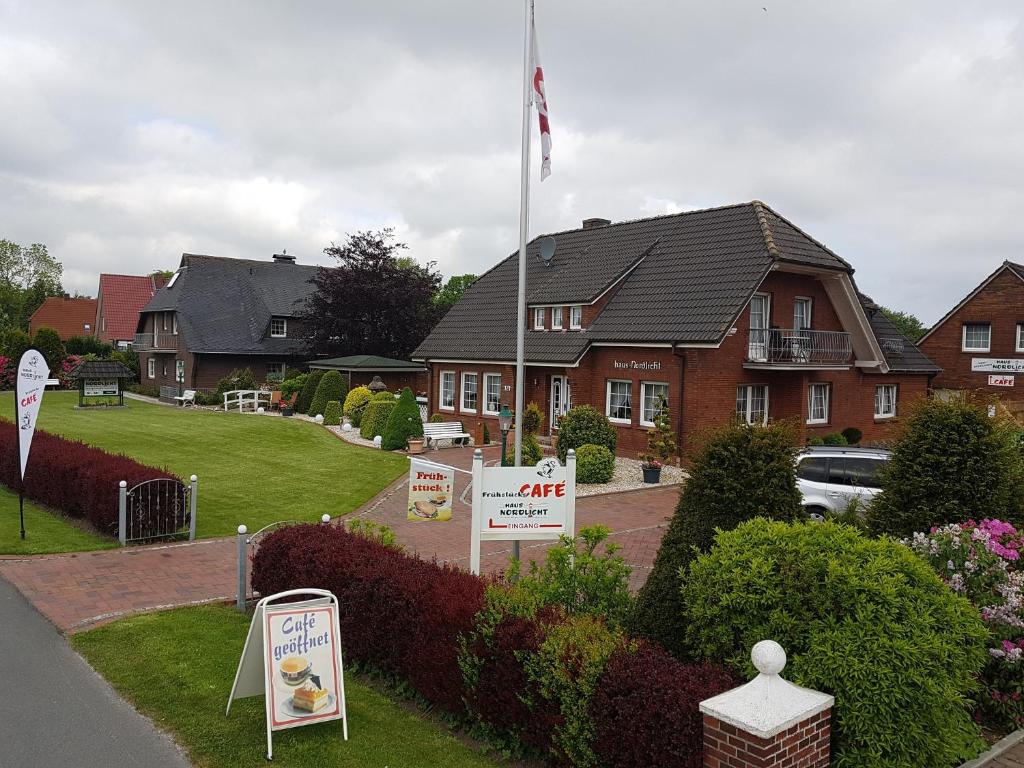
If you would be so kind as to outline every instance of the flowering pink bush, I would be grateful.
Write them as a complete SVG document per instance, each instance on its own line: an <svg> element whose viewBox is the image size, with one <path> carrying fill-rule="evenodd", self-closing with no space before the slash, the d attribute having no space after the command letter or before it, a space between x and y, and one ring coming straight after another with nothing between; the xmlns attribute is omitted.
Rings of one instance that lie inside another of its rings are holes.
<svg viewBox="0 0 1024 768"><path fill-rule="evenodd" d="M1024 726L1024 569L1024 534L1006 522L986 518L979 523L973 521L934 528L928 534L918 533L903 542L928 561L950 588L968 598L978 609L991 633L994 645L989 649L990 659L982 674L983 693L978 716L996 727L1010 729Z"/></svg>
<svg viewBox="0 0 1024 768"><path fill-rule="evenodd" d="M59 380L61 389L68 389L74 386L75 382L71 375L75 368L80 364L82 360L81 356L75 355L69 355L64 359L59 367L56 371L51 372L51 376L55 376Z"/></svg>

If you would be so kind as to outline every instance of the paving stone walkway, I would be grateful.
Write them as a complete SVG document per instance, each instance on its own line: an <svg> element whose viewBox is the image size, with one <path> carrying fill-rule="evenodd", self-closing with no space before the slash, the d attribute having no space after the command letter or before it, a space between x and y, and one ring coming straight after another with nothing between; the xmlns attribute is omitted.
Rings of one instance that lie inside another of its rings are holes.
<svg viewBox="0 0 1024 768"><path fill-rule="evenodd" d="M234 599L236 579L236 543L234 537L178 544L26 558L0 558L0 575L16 586L35 607L64 632L77 632L132 613ZM652 489L584 498L577 501L577 528L602 522L612 530L611 540L620 545L626 561L633 567L632 586L637 589L647 577L667 522L679 496L679 486L661 486ZM392 527L400 544L419 555L468 567L470 522L469 475L457 473L453 520L444 523L406 521L406 480L400 479L348 518L361 517ZM505 568L511 548L508 542L485 542L482 547L482 569L489 573ZM453 448L429 452L428 459L465 469L471 468L473 448ZM522 559L540 558L549 544L529 543L523 545ZM496 465L501 452L497 447L484 448L485 461Z"/></svg>

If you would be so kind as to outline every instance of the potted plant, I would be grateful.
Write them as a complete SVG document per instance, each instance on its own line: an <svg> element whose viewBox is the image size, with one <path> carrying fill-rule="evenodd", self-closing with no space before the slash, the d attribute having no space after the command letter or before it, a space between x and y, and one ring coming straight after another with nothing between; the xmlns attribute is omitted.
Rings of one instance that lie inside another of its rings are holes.
<svg viewBox="0 0 1024 768"><path fill-rule="evenodd" d="M411 454L422 454L425 449L425 437L410 437L407 439L408 453Z"/></svg>
<svg viewBox="0 0 1024 768"><path fill-rule="evenodd" d="M294 404L291 400L287 401L282 400L280 404L280 412L283 417L291 417L294 413Z"/></svg>
<svg viewBox="0 0 1024 768"><path fill-rule="evenodd" d="M645 483L656 484L660 482L660 475L663 464L675 456L678 450L676 436L670 427L669 410L666 399L662 396L659 400L658 408L653 421L654 426L647 430L648 442L648 452L640 457L642 462L641 466Z"/></svg>

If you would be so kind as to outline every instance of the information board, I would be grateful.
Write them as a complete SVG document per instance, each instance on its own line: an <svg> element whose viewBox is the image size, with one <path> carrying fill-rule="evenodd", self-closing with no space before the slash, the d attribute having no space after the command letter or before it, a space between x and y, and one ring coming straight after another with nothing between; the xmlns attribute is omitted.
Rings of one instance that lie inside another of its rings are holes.
<svg viewBox="0 0 1024 768"><path fill-rule="evenodd" d="M972 358L971 368L972 372L1013 373L1024 373L1024 358Z"/></svg>
<svg viewBox="0 0 1024 768"><path fill-rule="evenodd" d="M119 379L85 379L83 385L84 390L83 393L85 397L118 396L119 392Z"/></svg>

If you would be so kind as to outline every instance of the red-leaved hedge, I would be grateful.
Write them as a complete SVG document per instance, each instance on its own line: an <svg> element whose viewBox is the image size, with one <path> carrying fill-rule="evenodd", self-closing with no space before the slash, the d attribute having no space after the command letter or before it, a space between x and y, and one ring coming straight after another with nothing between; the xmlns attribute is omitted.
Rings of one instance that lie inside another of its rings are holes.
<svg viewBox="0 0 1024 768"><path fill-rule="evenodd" d="M129 488L146 480L174 476L153 467L141 464L125 456L111 454L97 448L36 429L26 470L24 493L26 497L71 517L87 519L97 531L109 535L117 535L119 481L126 480ZM15 491L19 490L20 480L17 427L12 422L0 421L0 483Z"/></svg>
<svg viewBox="0 0 1024 768"><path fill-rule="evenodd" d="M472 628L474 616L483 606L485 584L482 579L459 569L412 557L337 526L296 525L274 532L262 542L253 560L252 587L263 595L296 588L309 587L330 590L341 604L340 629L343 648L349 659L385 670L407 680L421 696L453 713L463 712L462 679L458 661L459 636Z"/></svg>
<svg viewBox="0 0 1024 768"><path fill-rule="evenodd" d="M702 718L698 708L701 701L735 687L738 683L725 669L707 664L683 664L659 646L643 643L636 651L619 650L610 657L590 702L590 713L595 725L596 736L594 749L608 768L700 768L703 758L702 735Z"/></svg>

